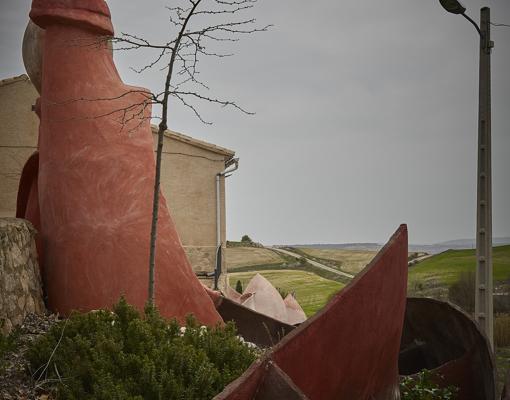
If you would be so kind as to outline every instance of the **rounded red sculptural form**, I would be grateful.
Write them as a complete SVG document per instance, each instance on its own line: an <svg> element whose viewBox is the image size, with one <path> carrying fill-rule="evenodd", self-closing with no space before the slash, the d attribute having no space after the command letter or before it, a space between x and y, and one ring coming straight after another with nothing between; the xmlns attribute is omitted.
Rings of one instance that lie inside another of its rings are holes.
<svg viewBox="0 0 510 400"><path fill-rule="evenodd" d="M41 113L37 191L39 207L45 283L50 309L65 314L75 309L83 311L112 306L123 293L130 303L142 308L147 299L149 245L155 165L152 134L149 123L150 105L143 106L148 97L144 89L123 85L103 36L113 34L109 11L104 0L33 0L30 18L44 30L44 40L41 91ZM182 321L191 312L203 323L211 325L222 321L212 301L194 274L186 257L163 196L161 197L159 218L155 278L156 303L164 317L176 317ZM124 112L115 110L127 110L127 118L122 118Z"/></svg>

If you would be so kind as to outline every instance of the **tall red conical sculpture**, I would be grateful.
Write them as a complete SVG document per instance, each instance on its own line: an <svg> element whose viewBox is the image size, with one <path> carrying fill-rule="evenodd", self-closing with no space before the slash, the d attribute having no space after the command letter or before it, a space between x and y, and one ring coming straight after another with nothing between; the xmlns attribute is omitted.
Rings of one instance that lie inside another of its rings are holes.
<svg viewBox="0 0 510 400"><path fill-rule="evenodd" d="M146 96L144 89L123 85L103 36L114 34L108 8L104 0L34 0L30 14L32 21L45 30L43 45L38 175L37 184L21 183L29 195L19 203L21 209L30 211L26 217L34 218L34 208L39 209L45 284L50 309L66 314L75 309L83 311L111 306L123 293L129 302L141 308L147 299L149 243L155 165L152 134L149 124L150 106L142 109ZM211 300L195 276L186 257L163 197L161 196L156 263L156 303L164 316L182 318L192 312L204 324L214 324L222 321ZM119 120L119 109L128 109L127 117L140 113L128 123Z"/></svg>

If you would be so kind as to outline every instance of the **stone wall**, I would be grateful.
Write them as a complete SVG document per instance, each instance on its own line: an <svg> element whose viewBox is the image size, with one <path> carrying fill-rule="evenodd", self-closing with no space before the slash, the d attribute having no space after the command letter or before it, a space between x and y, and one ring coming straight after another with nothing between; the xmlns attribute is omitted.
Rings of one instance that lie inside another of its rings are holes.
<svg viewBox="0 0 510 400"><path fill-rule="evenodd" d="M34 238L36 233L32 225L26 220L14 218L0 218L0 319L3 323L2 331L4 334L10 332L14 326L19 325L28 313L44 313L45 309L42 297L41 281Z"/></svg>

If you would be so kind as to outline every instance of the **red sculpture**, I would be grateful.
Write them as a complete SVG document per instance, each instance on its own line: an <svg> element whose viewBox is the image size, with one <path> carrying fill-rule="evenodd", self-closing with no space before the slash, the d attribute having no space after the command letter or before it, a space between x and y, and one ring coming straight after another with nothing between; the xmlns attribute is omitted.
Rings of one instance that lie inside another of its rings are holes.
<svg viewBox="0 0 510 400"><path fill-rule="evenodd" d="M406 304L407 269L407 228L403 224L387 244L364 270L320 311L286 336L260 360L254 363L242 376L232 383L220 394L216 396L216 400L280 399L343 400L363 399L394 400L400 398L398 385L399 379L398 367L399 351Z"/></svg>
<svg viewBox="0 0 510 400"><path fill-rule="evenodd" d="M495 367L495 362L489 341L475 321L455 305L429 298L408 298L403 330L399 363L399 370L401 375L412 375L424 369L433 370L433 376L439 386L446 387L451 386L456 387L458 391L455 396L455 400L496 400Z"/></svg>
<svg viewBox="0 0 510 400"><path fill-rule="evenodd" d="M147 97L145 89L123 85L103 35L114 35L109 10L104 0L34 0L30 14L32 21L44 30L40 108L39 162L32 160L23 173L17 214L30 219L40 229L44 280L50 309L65 314L74 309L84 311L111 306L123 293L130 303L142 308L147 299L149 242L155 165L152 134L149 124L150 106L143 105ZM163 197L161 196L156 263L156 302L163 316L181 319L192 312L203 324L215 324L222 321L211 300L194 274L188 262ZM123 124L118 117L128 110Z"/></svg>

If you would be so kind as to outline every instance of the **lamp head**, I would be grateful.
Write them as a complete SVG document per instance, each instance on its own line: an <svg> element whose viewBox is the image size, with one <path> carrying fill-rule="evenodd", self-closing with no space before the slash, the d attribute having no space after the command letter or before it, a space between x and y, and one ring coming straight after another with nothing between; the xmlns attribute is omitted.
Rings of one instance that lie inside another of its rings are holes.
<svg viewBox="0 0 510 400"><path fill-rule="evenodd" d="M463 14L466 10L466 8L457 0L439 0L440 3L446 11L447 11L454 14Z"/></svg>

